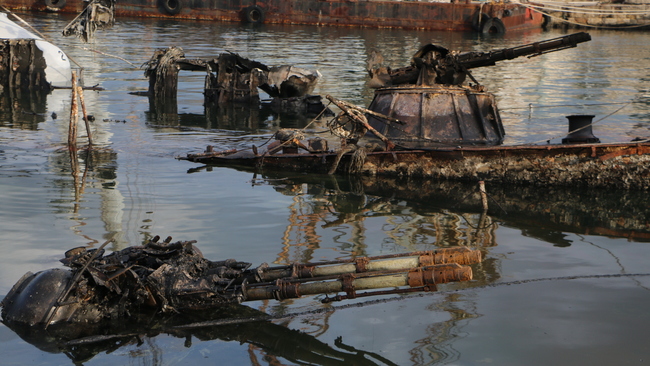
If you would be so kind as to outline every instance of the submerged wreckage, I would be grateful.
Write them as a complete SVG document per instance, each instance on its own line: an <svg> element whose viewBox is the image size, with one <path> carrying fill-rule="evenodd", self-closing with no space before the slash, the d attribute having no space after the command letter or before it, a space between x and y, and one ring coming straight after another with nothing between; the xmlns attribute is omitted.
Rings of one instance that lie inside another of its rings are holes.
<svg viewBox="0 0 650 366"><path fill-rule="evenodd" d="M161 243L157 237L142 246L129 247L104 256L103 247L89 250L84 247L68 250L61 261L72 270L50 269L33 274L29 272L20 279L1 302L3 322L11 326L48 326L61 323L66 324L113 322L148 314L180 313L207 309L250 301L268 299L280 300L318 294L339 294L334 297L326 297L321 301L326 302L366 296L390 294L418 291L436 291L436 285L454 281L467 281L472 279L472 268L466 265L481 262L481 252L464 247L438 249L434 251L409 253L329 262L300 264L272 267L264 264L252 269L250 263L233 260L211 261L203 257L193 241L171 242L171 237ZM358 292L365 290L381 288L389 290Z"/></svg>
<svg viewBox="0 0 650 366"><path fill-rule="evenodd" d="M325 293L321 301L327 302L366 296L395 294L419 291L435 291L438 284L472 280L472 269L467 265L482 262L482 252L464 247L453 247L427 251L317 263L310 263L271 267L265 264L252 268L250 263L234 260L212 261L205 259L193 241L172 242L171 238L161 241L156 237L141 246L129 247L106 255L103 249L110 241L96 249L76 248L69 250L61 261L71 269L56 268L34 273L28 272L18 281L0 303L2 322L26 341L45 351L55 353L63 352L77 364L87 361L98 353L112 351L162 333L184 338L186 347L190 347L192 337L202 340L217 339L251 343L288 358L314 364L371 365L375 364L337 340L335 349L302 332L291 330L271 322L271 315L240 304L247 301L270 299L278 300Z"/></svg>
<svg viewBox="0 0 650 366"><path fill-rule="evenodd" d="M59 48L35 34L28 31L8 18L7 14L0 12L0 96L5 92L24 91L30 89L50 91L54 87L69 87L71 83L71 67L67 55Z"/></svg>
<svg viewBox="0 0 650 366"><path fill-rule="evenodd" d="M145 75L149 80L149 87L146 93L154 110L164 110L175 107L179 70L206 72L204 91L204 103L207 111L211 107L222 107L233 103L254 105L260 103L259 88L271 98L270 107L285 114L302 115L311 114L316 115L325 109L320 96L310 94L321 77L321 73L289 65L269 66L261 62L245 58L233 52L226 52L212 58L187 58L181 47L168 47L170 48L156 50L146 65Z"/></svg>
<svg viewBox="0 0 650 366"><path fill-rule="evenodd" d="M591 131L591 120L594 116L583 115L569 116L569 134L560 144L502 146L505 133L494 96L473 78L468 69L493 65L497 62L524 56L533 56L574 47L591 39L589 34L581 32L540 42L488 52L452 52L443 47L431 44L422 47L414 56L410 66L398 69L374 68L375 60L368 61L371 84L378 88L368 110L328 96L326 97L343 111L329 123L330 131L341 139L341 146L333 151L321 137L305 140L301 131L281 131L276 134L276 142L265 151L255 146L245 150L215 151L211 145L203 153L189 154L181 159L203 164L311 172L420 177L470 181L484 181L510 184L563 185L633 189L650 189L650 143L646 140L602 145ZM466 78L472 79L473 84L462 85Z"/></svg>

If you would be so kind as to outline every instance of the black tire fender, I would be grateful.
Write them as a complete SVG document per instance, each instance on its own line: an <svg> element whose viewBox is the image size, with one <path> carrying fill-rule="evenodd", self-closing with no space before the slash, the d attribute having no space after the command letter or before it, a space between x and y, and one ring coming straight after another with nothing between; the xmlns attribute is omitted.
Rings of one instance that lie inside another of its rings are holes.
<svg viewBox="0 0 650 366"><path fill-rule="evenodd" d="M256 5L252 5L254 6L249 6L243 9L243 15L244 19L247 23L256 24L260 24L264 22L264 18L265 14L263 9Z"/></svg>
<svg viewBox="0 0 650 366"><path fill-rule="evenodd" d="M472 21L472 26L475 31L480 32L482 31L482 27L490 18L489 14L478 12L473 16Z"/></svg>
<svg viewBox="0 0 650 366"><path fill-rule="evenodd" d="M164 11L170 15L175 15L179 14L182 8L182 4L181 0L159 0L160 5Z"/></svg>
<svg viewBox="0 0 650 366"><path fill-rule="evenodd" d="M44 2L47 7L61 9L65 7L66 5L66 0L44 0Z"/></svg>
<svg viewBox="0 0 650 366"><path fill-rule="evenodd" d="M503 22L498 18L491 18L482 25L481 33L486 34L505 34L506 30L506 28Z"/></svg>

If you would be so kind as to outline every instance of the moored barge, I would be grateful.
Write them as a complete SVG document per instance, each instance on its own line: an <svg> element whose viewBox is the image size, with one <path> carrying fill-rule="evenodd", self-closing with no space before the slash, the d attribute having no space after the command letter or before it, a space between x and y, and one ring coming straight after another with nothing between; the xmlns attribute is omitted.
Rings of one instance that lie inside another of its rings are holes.
<svg viewBox="0 0 650 366"><path fill-rule="evenodd" d="M188 0L121 0L115 4L115 16L120 17L151 17L253 23L291 24L380 28L393 28L494 33L509 31L540 29L545 21L544 15L520 4L500 2L492 3L472 1L448 2L373 0L369 1L343 0ZM82 0L4 0L2 5L12 10L75 13L81 12L88 3Z"/></svg>

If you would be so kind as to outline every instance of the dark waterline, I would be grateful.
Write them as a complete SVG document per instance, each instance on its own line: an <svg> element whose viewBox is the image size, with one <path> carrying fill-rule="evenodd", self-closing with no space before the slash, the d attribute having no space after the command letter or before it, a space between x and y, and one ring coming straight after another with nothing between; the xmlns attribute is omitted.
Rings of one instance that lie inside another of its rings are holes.
<svg viewBox="0 0 650 366"><path fill-rule="evenodd" d="M648 272L649 201L646 192L581 191L487 186L494 200L483 227L479 227L481 208L471 186L425 181L363 180L294 174L254 175L250 172L221 168L203 168L173 158L212 145L224 149L263 143L279 127L302 127L309 121L241 110L226 110L206 117L202 92L204 74L181 72L177 117L152 112L147 99L127 93L147 89L143 71L124 62L79 48L94 48L142 65L158 47L181 46L188 57L215 56L227 50L271 65L290 64L320 71L325 76L315 92L367 106L373 93L366 86L365 58L373 48L380 51L390 66L402 67L422 44L433 41L453 50L488 50L557 37L561 31L525 33L483 38L469 34L335 28L264 26L159 20L120 19L113 30L98 32L92 44L57 36L69 19L53 14L41 15L21 14L84 66L85 85L100 84L106 91L85 93L89 112L97 118L92 127L98 147L89 154L79 151L80 176L87 170L84 190L75 188L66 141L70 91L56 90L43 102L30 101L17 110L0 110L0 297L24 274L58 266L64 250L83 245L96 247L110 237L117 239L112 249L138 244L155 234L196 241L206 257L281 264L403 252L458 245L481 248L486 260L474 268L474 282L441 287L440 293L354 307L331 308L312 298L280 302L256 302L249 306L273 315L300 314L268 322L216 327L191 332L191 342L175 333L153 331L114 349L97 343L79 348L86 365L133 364L271 364L276 357L282 364L296 364L315 354L328 356L310 361L316 364L347 364L339 360L364 351L364 364L455 365L639 364L650 359L646 341L650 322L646 309L649 296L650 277L617 275ZM588 112L605 119L594 127L594 134L607 143L648 136L648 86L650 52L647 33L591 31L593 40L574 49L527 59L519 59L475 71L474 76L498 96L509 144L542 140L566 134L566 115ZM37 348L1 325L0 348L4 364L72 364L70 358L55 348ZM484 287L518 281L508 286ZM320 132L322 123L309 128ZM603 273L617 276L597 279Z"/></svg>

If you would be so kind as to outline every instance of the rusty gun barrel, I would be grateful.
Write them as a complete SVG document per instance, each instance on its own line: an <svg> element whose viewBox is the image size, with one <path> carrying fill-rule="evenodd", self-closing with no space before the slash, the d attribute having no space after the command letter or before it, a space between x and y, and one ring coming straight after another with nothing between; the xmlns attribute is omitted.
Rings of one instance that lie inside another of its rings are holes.
<svg viewBox="0 0 650 366"><path fill-rule="evenodd" d="M508 48L486 52L471 52L461 53L455 56L456 61L467 69L493 65L497 62L516 58L524 56L535 56L550 52L576 47L578 43L586 42L591 40L591 36L586 31L546 40L532 43L511 48Z"/></svg>
<svg viewBox="0 0 650 366"><path fill-rule="evenodd" d="M346 293L335 296L334 300L364 296L419 291L435 291L438 284L454 281L466 281L472 278L472 268L462 264L478 263L482 252L463 247L317 263L295 264L290 266L270 267L265 264L250 270L250 263L233 260L212 261L205 259L192 240L173 242L171 236L160 243L157 236L143 245L129 247L105 255L103 248L108 242L98 249L76 248L67 251L61 261L69 270L57 268L26 274L18 281L0 303L3 321L29 325L63 323L95 323L129 317L138 312L154 310L161 313L203 310L225 305L264 299L287 299L308 295ZM355 292L376 289L389 289L380 291Z"/></svg>
<svg viewBox="0 0 650 366"><path fill-rule="evenodd" d="M463 265L478 263L483 259L480 250L473 250L467 247L453 247L427 251L422 251L390 255L357 258L345 260L315 263L296 264L278 267L268 267L264 265L252 270L255 274L257 282L267 282L283 278L297 279L339 275L351 273L359 273L379 271L385 271L404 270L427 266L452 263L457 263Z"/></svg>
<svg viewBox="0 0 650 366"><path fill-rule="evenodd" d="M332 279L315 279L310 282L304 279L279 279L272 283L256 284L249 286L243 286L244 301L271 299L281 300L291 298L298 298L302 296L321 294L333 294L345 291L346 295L338 295L334 298L326 298L324 302L367 296L418 291L437 291L437 284L466 281L471 280L473 275L471 267L453 263L447 264L418 267L403 271L368 272L359 274L347 273ZM402 288L385 291L367 292L359 294L355 291L401 287Z"/></svg>
<svg viewBox="0 0 650 366"><path fill-rule="evenodd" d="M452 52L442 46L431 44L425 45L414 54L411 65L406 67L393 69L382 67L373 70L370 64L368 71L372 79L370 85L376 88L385 86L410 84L427 85L437 84L446 85L461 85L469 73L468 69L494 65L500 61L508 60L524 56L532 57L551 52L575 47L580 43L591 41L591 36L585 31L564 36L514 47L484 52Z"/></svg>

